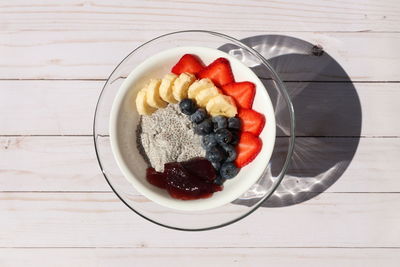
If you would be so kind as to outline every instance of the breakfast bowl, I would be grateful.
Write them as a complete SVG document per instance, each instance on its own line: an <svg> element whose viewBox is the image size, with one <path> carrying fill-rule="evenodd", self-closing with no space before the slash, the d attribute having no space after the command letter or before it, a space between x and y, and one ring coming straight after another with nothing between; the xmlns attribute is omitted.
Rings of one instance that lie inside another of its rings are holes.
<svg viewBox="0 0 400 267"><path fill-rule="evenodd" d="M106 180L117 196L133 211L152 222L169 228L193 231L217 228L237 221L254 211L272 195L284 176L293 152L294 142L294 114L290 100L284 85L265 59L253 49L233 38L219 33L204 31L181 31L160 36L140 46L133 51L117 66L108 79L102 91L97 104L94 121L93 135L98 162ZM138 134L136 128L141 117L135 105L135 98L149 79L163 77L183 54L195 54L207 65L217 58L224 58L229 60L236 81L249 81L256 85L256 90L253 107L266 117L266 124L259 137L262 141L262 147L257 157L249 164L241 169L236 177L225 182L222 191L214 193L211 197L192 200L184 200L173 198L165 191L149 183L146 179L146 170L149 164L144 160L137 146Z"/></svg>

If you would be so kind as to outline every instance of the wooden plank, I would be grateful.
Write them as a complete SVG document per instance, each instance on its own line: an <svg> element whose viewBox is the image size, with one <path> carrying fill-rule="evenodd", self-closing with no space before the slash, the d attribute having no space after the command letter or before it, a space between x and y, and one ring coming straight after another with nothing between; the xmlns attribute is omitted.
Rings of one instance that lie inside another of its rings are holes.
<svg viewBox="0 0 400 267"><path fill-rule="evenodd" d="M289 186L294 190L304 190L319 181L324 183L328 192L400 192L400 182L396 173L400 173L400 168L396 161L400 158L400 138L362 138L358 146L353 146L359 140L352 138L300 138L291 165L280 192L284 192ZM111 191L99 170L94 150L92 137L0 137L0 190L5 191ZM313 192L320 192L326 188L313 188ZM306 148L307 153L302 152Z"/></svg>
<svg viewBox="0 0 400 267"><path fill-rule="evenodd" d="M111 30L119 29L147 31L152 31L160 29L171 31L181 29L205 29L247 31L263 31L267 29L271 31L335 31L339 30L354 31L400 31L399 24L400 6L397 1L362 0L354 1L326 1L310 0L302 1L300 6L295 0L273 1L255 1L235 0L227 2L221 1L126 1L120 1L116 5L105 0L86 2L80 0L68 1L64 0L56 2L49 0L38 3L30 3L20 0L18 1L3 1L0 6L2 21L2 29L11 30Z"/></svg>
<svg viewBox="0 0 400 267"><path fill-rule="evenodd" d="M0 214L8 214L0 219L0 247L186 247L203 247L207 248L222 247L400 247L400 230L398 226L400 215L396 210L400 210L400 194L385 194L367 193L363 194L345 193L340 194L326 193L301 204L282 208L261 208L247 218L228 227L216 230L199 233L193 232L180 232L177 239L177 232L154 225L137 216L120 202L114 194L109 193L0 193ZM175 216L164 212L162 216ZM147 200L138 197L138 201L142 202Z"/></svg>
<svg viewBox="0 0 400 267"><path fill-rule="evenodd" d="M13 135L17 134L26 135L49 134L53 135L84 134L92 134L92 130L95 107L104 82L61 81L56 82L52 81L0 81L0 89L2 96L0 99L0 105L2 109L0 116L1 126L0 134Z"/></svg>
<svg viewBox="0 0 400 267"><path fill-rule="evenodd" d="M4 191L77 191L109 191L111 190L103 177L96 159L92 137L2 137L0 142L1 144L0 155L0 188Z"/></svg>
<svg viewBox="0 0 400 267"><path fill-rule="evenodd" d="M400 45L400 33L343 33L339 32L325 33L294 32L276 33L264 31L269 27L263 27L263 31L254 31L241 32L223 31L227 34L239 39L252 37L245 42L260 51L271 63L278 71L284 80L355 81L398 81L400 74L398 64L400 57L397 49ZM103 31L0 31L0 79L106 79L119 62L137 46L159 35L169 32L165 30L144 31L130 30L122 30L118 29ZM323 56L310 56L311 48L315 45L319 45L326 51ZM198 37L203 39L196 40L201 45L205 41L203 37ZM52 22L44 25L58 25ZM87 24L79 23L80 28Z"/></svg>
<svg viewBox="0 0 400 267"><path fill-rule="evenodd" d="M359 83L355 84L341 83L291 83L286 84L293 100L297 122L297 136L400 136L400 124L393 122L397 119L396 114L400 114L400 108L397 102L400 97L400 83ZM92 126L95 107L103 85L104 81L0 81L0 91L2 95L0 99L0 106L3 110L0 114L0 135L92 135Z"/></svg>
<svg viewBox="0 0 400 267"><path fill-rule="evenodd" d="M52 266L56 265L60 267L79 266L117 266L122 267L127 266L159 266L161 262L163 267L174 267L178 265L197 267L207 266L211 267L224 266L262 266L266 264L276 266L320 267L318 266L333 267L339 266L348 267L374 267L381 264L388 267L397 267L400 259L399 249L353 249L299 248L288 249L276 248L214 248L210 249L202 248L104 248L37 248L33 249L27 248L1 248L0 264L5 267L12 266Z"/></svg>

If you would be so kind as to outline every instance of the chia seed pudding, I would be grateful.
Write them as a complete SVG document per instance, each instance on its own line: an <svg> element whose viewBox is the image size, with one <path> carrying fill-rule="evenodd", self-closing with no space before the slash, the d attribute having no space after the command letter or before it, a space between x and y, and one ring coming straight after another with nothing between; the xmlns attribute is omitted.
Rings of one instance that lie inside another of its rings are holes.
<svg viewBox="0 0 400 267"><path fill-rule="evenodd" d="M144 159L158 172L164 171L164 163L186 161L196 157L205 157L205 151L201 146L201 136L194 134L193 126L188 117L181 112L178 104L170 104L165 108L159 109L149 116L141 116L140 122L137 129L137 145Z"/></svg>

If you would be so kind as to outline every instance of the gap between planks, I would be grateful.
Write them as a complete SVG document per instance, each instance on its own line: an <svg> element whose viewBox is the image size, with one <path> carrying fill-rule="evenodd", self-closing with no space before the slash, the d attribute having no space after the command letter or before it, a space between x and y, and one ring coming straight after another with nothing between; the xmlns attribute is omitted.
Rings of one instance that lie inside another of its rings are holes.
<svg viewBox="0 0 400 267"><path fill-rule="evenodd" d="M1 193L13 194L13 193L17 194L26 193L33 193L54 194L80 194L84 193L93 194L97 193L100 194L110 194L115 192L110 189L109 191L101 190L103 191L90 191L86 190L82 191L78 190L70 191L56 191L52 190L48 191L44 190L40 191L39 190L31 191L9 191L5 190L0 192ZM325 192L316 192L314 193L335 194L399 194L400 192L385 192L377 191L359 192L353 191L355 192L327 192L323 191ZM312 193L314 192L310 191L308 192Z"/></svg>
<svg viewBox="0 0 400 267"><path fill-rule="evenodd" d="M252 249L257 248L264 249L262 248L269 249L389 249L400 249L400 247L359 247L355 246L351 247L331 246L309 246L311 247L297 246L286 247L280 246L258 246L254 247L250 246L245 246L239 247L241 246L228 247L230 246L212 247L212 248L204 246L192 247L179 247L181 246L176 247L156 246L147 247L143 246L144 247L126 246L76 246L54 247L46 247L48 246L40 247L13 246L8 247L4 246L0 246L0 249L32 249L36 250L45 249L91 249L95 248L102 249L147 249L145 250L152 249L171 249L169 250L178 249L229 249Z"/></svg>
<svg viewBox="0 0 400 267"><path fill-rule="evenodd" d="M285 30L287 31L279 30L268 30L268 33L302 33L319 34L340 33L349 34L356 33L361 34L366 33L366 34L370 33L387 34L396 34L400 33L400 31L389 31L391 30L383 31L366 29L364 30L351 30L347 31L341 30L328 30L320 31L314 30L316 31L298 30ZM55 30L51 29L42 30L44 29L31 29L9 30L5 32L44 32L42 31L51 32L61 32L59 31L68 32L86 32L89 30L83 29L84 30L74 29L60 29ZM250 33L254 33L255 31L251 29L246 29L240 30L230 29L229 32ZM90 32L105 32L109 31L111 32L116 30L108 29L104 29L100 30L96 29L91 29ZM156 29L168 33L176 32L182 30L160 29ZM149 29L134 29L135 31L140 32L149 32ZM123 29L119 31L131 31L127 29ZM219 32L224 32L229 30L223 30Z"/></svg>
<svg viewBox="0 0 400 267"><path fill-rule="evenodd" d="M363 135L359 136L350 136L352 135L346 136L332 136L326 135L322 136L314 135L297 135L294 137L299 138L384 138L391 139L400 138L400 136L395 136L397 135L391 136L367 136ZM69 134L59 135L53 134L55 135L49 134L42 135L40 134L35 134L31 135L27 134L15 135L4 135L0 134L0 137L93 137L93 135L91 134ZM276 136L276 138L288 138L288 136ZM99 135L97 136L105 137L109 137L109 135Z"/></svg>
<svg viewBox="0 0 400 267"><path fill-rule="evenodd" d="M109 79L91 78L19 78L0 78L0 81L86 81L101 82L105 82ZM302 83L300 82L309 83L369 83L373 84L380 83L400 83L400 80L378 80L364 81L360 80L348 81L337 81L331 80L333 81L325 80L321 81L315 80L283 80L283 82L288 83ZM261 78L259 79L266 80L266 78L259 77Z"/></svg>

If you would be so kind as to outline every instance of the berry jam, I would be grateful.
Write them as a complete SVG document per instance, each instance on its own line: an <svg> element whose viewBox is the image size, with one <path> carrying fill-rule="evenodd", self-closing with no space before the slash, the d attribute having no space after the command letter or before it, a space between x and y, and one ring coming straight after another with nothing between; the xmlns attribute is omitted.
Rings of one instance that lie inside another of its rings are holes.
<svg viewBox="0 0 400 267"><path fill-rule="evenodd" d="M164 166L164 172L158 172L153 168L148 168L146 176L148 182L160 188L166 189L173 198L184 200L191 200L211 197L213 193L222 190L221 186L214 184L214 181L217 176L215 170L210 162L203 158L196 158L183 162L176 162L166 163Z"/></svg>

